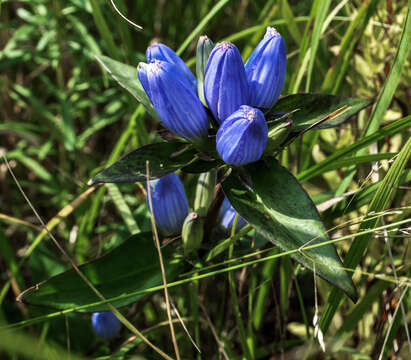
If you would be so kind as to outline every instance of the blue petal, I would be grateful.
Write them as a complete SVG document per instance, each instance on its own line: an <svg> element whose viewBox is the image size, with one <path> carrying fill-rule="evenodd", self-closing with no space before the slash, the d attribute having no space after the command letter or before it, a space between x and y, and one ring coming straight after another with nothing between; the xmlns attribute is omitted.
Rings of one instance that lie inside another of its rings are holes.
<svg viewBox="0 0 411 360"><path fill-rule="evenodd" d="M248 92L247 80L243 63L238 49L232 44L228 42L222 42L215 47L211 53L206 66L204 86L204 93L206 101L210 109L217 121L221 124L229 116L241 106L247 104Z"/></svg>
<svg viewBox="0 0 411 360"><path fill-rule="evenodd" d="M197 83L196 78L184 62L172 49L165 45L160 43L156 43L149 46L146 51L146 57L148 62L151 62L153 60L159 60L171 63L177 66L180 71L185 75L192 85L192 86L195 91L197 90Z"/></svg>
<svg viewBox="0 0 411 360"><path fill-rule="evenodd" d="M140 63L138 67L138 76L141 83L164 125L172 132L182 137L192 141L196 141L206 136L209 123L205 109L203 105L197 96L188 80L178 71L176 66L171 63L155 60L148 64Z"/></svg>
<svg viewBox="0 0 411 360"><path fill-rule="evenodd" d="M237 213L235 209L232 206L227 198L225 198L221 207L219 214L219 223L223 229L227 231L231 231L234 221L235 217ZM241 216L239 215L236 226L236 231L237 231L244 227L247 223L245 219Z"/></svg>
<svg viewBox="0 0 411 360"><path fill-rule="evenodd" d="M176 174L172 173L159 179L150 181L149 186L150 186L152 203L156 224L158 228L165 236L174 235L180 233L182 227L185 219L188 214L188 203L183 184L182 183ZM147 200L151 214L153 212L150 206L148 198Z"/></svg>
<svg viewBox="0 0 411 360"><path fill-rule="evenodd" d="M265 109L269 109L274 105L281 93L284 83L286 68L286 50L285 43L282 37L274 28L268 27L264 37L254 50L246 64L245 67L249 89L249 105Z"/></svg>
<svg viewBox="0 0 411 360"><path fill-rule="evenodd" d="M227 119L223 123L218 130L216 139L218 152L221 157L226 163L239 166L259 160L265 150L268 134L268 128L265 119L264 114L259 110L246 105L243 105Z"/></svg>
<svg viewBox="0 0 411 360"><path fill-rule="evenodd" d="M115 315L111 312L97 312L92 314L92 325L94 330L97 335L103 339L108 340L116 336L121 328L121 323Z"/></svg>

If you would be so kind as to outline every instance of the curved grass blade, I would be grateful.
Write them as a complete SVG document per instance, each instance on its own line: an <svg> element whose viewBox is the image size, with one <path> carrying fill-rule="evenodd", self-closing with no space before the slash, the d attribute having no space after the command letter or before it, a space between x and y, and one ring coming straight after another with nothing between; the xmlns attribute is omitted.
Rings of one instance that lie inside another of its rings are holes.
<svg viewBox="0 0 411 360"><path fill-rule="evenodd" d="M222 184L225 193L234 208L263 236L285 251L299 249L307 245L318 244L329 240L326 230L312 201L292 174L274 159L268 165L262 161L246 166L247 176L252 184L251 187L246 184L235 174L231 174ZM328 244L303 253L295 252L292 256L299 262L308 268L312 270L314 261L317 274L342 290L355 302L358 297L350 276L342 269L343 265L333 244Z"/></svg>
<svg viewBox="0 0 411 360"><path fill-rule="evenodd" d="M180 169L193 160L197 151L190 146L189 144L177 141L157 143L144 146L128 154L106 169L97 174L87 184L92 185L98 183L132 183L146 180L146 161L150 161L150 178L153 179L159 178Z"/></svg>
<svg viewBox="0 0 411 360"><path fill-rule="evenodd" d="M372 101L363 99L343 97L325 94L301 93L299 94L289 95L281 98L269 112L267 116L268 120L277 114L292 113L289 118L292 120L292 132L298 132L310 129L310 128L323 129L334 127L339 125L358 112L372 103Z"/></svg>
<svg viewBox="0 0 411 360"><path fill-rule="evenodd" d="M78 267L91 282L107 299L162 285L162 279L157 252L154 246L151 232L134 235L112 251L97 259ZM26 290L19 296L18 300L31 305L40 305L62 310L89 304L100 300L78 275L73 269L72 269L51 278ZM184 270L184 263L174 257L174 250L169 246L162 249L167 278L170 282ZM126 297L110 303L116 307L124 306L141 298L145 295L141 293L134 296ZM104 304L85 309L86 312L107 311L108 307Z"/></svg>

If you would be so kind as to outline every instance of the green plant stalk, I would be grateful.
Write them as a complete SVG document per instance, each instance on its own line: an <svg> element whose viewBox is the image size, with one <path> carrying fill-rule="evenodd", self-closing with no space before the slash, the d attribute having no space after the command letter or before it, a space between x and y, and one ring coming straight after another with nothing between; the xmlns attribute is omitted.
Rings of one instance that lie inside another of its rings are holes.
<svg viewBox="0 0 411 360"><path fill-rule="evenodd" d="M299 50L299 54L297 62L295 69L300 69L302 66L308 50L309 46L309 42L310 36L312 30L312 26L316 13L316 8L318 2L314 1L306 24L305 29L302 40L300 44ZM292 75L288 86L288 90L284 93L293 93L298 91L298 87L296 90L296 85L297 79L299 75L299 71L295 71Z"/></svg>
<svg viewBox="0 0 411 360"><path fill-rule="evenodd" d="M274 259L266 262L262 270L262 277L261 282L255 303L255 307L253 313L253 324L256 331L259 331L261 327L265 309L265 306L268 298L269 292L272 286L272 280L277 270L278 259ZM279 253L279 248L274 248L270 250L270 251L268 256L275 255Z"/></svg>
<svg viewBox="0 0 411 360"><path fill-rule="evenodd" d="M209 21L230 1L228 0L220 0L209 12L183 42L177 50L176 53L180 56L183 52L189 45L200 33Z"/></svg>
<svg viewBox="0 0 411 360"><path fill-rule="evenodd" d="M239 303L238 298L235 280L235 272L229 272L228 276L228 280L230 287L232 299L234 315L235 315L237 326L240 336L240 340L242 347L243 353L247 359L252 359L252 355L248 346L247 338L246 333L243 322ZM235 230L239 215L237 212L232 227L231 234L232 238L235 234ZM230 260L232 257L234 248L234 244L230 244L228 252L228 259Z"/></svg>
<svg viewBox="0 0 411 360"><path fill-rule="evenodd" d="M285 257L281 259L281 263L279 268L280 272L280 309L282 316L283 321L286 322L288 316L289 294L291 283L291 278L292 274L291 269L291 261L289 257Z"/></svg>
<svg viewBox="0 0 411 360"><path fill-rule="evenodd" d="M252 268L250 272L250 287L248 291L248 309L247 332L247 342L252 358L256 357L255 351L256 339L254 332L253 323L253 317L254 301L257 288L257 284L258 278L257 273L255 268Z"/></svg>
<svg viewBox="0 0 411 360"><path fill-rule="evenodd" d="M305 306L300 286L298 280L297 276L300 269L301 269L301 265L299 263L293 275L294 282L301 311L302 318L306 328L306 336L307 340L310 339L310 326L305 308Z"/></svg>
<svg viewBox="0 0 411 360"><path fill-rule="evenodd" d="M374 212L378 213L386 209L390 201L396 190L402 172L411 155L411 137L405 145L385 176L383 181L374 196L368 209L367 214ZM355 269L359 263L371 240L371 233L365 233L355 238L345 258L344 265L346 268ZM333 317L340 305L343 299L343 293L334 288L329 297L322 317L320 323L321 330L326 333L331 323ZM366 229L374 230L379 223L380 217L370 220L366 219L361 223L359 233Z"/></svg>
<svg viewBox="0 0 411 360"><path fill-rule="evenodd" d="M92 13L94 21L101 36L106 46L109 56L117 60L120 60L120 55L116 44L112 36L112 33L102 13L99 2L98 0L90 0L90 4L92 8Z"/></svg>
<svg viewBox="0 0 411 360"><path fill-rule="evenodd" d="M306 81L305 92L309 92L311 83L312 72L314 67L314 61L316 60L316 56L321 34L323 29L323 25L326 18L327 12L331 4L331 0L315 0L313 7L316 6L316 13L313 31L311 41L311 45L310 58L307 71L307 76Z"/></svg>

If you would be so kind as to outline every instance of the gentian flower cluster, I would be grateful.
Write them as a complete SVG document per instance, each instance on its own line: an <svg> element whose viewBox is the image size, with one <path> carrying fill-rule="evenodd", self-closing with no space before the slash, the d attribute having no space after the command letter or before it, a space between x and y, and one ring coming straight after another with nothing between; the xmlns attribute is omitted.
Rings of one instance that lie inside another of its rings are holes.
<svg viewBox="0 0 411 360"><path fill-rule="evenodd" d="M206 65L203 90L198 93L205 98L205 102L219 127L216 139L217 152L226 163L239 166L256 161L263 155L267 142L268 130L263 111L270 109L275 103L280 95L284 82L286 66L286 50L284 40L274 28L268 27L265 35L244 66L240 53L234 44L227 42L218 43L211 52ZM194 143L202 143L208 136L209 119L207 112L197 93L197 83L195 77L177 54L165 45L155 44L148 47L146 55L149 64L140 63L138 67L138 77L141 83L164 125L172 132Z"/></svg>
<svg viewBox="0 0 411 360"><path fill-rule="evenodd" d="M115 315L111 312L96 312L92 314L92 320L91 318L93 329L97 335L101 338L105 340L109 340L113 338L117 335L121 328L121 323Z"/></svg>

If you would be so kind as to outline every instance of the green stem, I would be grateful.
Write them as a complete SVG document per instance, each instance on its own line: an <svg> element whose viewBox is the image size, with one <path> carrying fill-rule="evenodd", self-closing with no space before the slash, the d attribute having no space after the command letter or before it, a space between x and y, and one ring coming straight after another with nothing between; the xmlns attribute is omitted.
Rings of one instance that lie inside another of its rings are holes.
<svg viewBox="0 0 411 360"><path fill-rule="evenodd" d="M231 271L228 275L228 279L231 292L232 300L233 304L233 308L237 324L237 327L240 335L240 339L243 351L247 359L253 359L248 346L246 333L243 322L236 288L235 277L235 273ZM235 236L235 230L239 215L237 213L232 226L231 237ZM235 244L231 244L229 248L228 255L228 259L231 259L233 255L234 245Z"/></svg>

